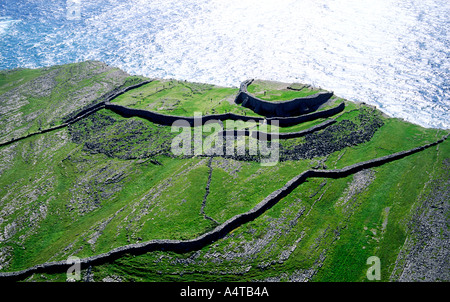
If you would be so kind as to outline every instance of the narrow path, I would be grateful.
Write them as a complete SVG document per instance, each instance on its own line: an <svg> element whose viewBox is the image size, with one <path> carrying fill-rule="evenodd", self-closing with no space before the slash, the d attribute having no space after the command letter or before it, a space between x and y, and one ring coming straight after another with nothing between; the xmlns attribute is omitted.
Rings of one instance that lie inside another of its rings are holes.
<svg viewBox="0 0 450 302"><path fill-rule="evenodd" d="M389 155L348 166L341 169L329 170L307 170L296 176L289 181L281 188L271 193L253 208L247 212L235 216L231 218L211 231L191 240L152 240L145 242L118 247L108 252L87 258L80 259L80 267L83 269L93 265L98 265L113 261L127 254L138 255L157 250L172 251L179 253L183 253L198 250L222 238L233 230L259 217L285 197L289 195L292 191L309 178L313 177L326 178L340 178L348 176L362 170L379 166L405 157L416 153L441 143L447 139L448 134L441 139L432 143L408 150L399 152ZM58 261L37 265L24 270L13 272L0 272L0 280L19 280L36 273L51 273L64 272L72 266L65 261Z"/></svg>

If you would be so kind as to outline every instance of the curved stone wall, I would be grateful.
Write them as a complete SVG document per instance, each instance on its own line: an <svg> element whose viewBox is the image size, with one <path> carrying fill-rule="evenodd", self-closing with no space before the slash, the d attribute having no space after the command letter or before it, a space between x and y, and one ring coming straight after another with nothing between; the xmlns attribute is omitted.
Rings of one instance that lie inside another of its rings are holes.
<svg viewBox="0 0 450 302"><path fill-rule="evenodd" d="M273 139L287 139L305 136L306 135L325 128L337 122L333 119L332 119L324 122L320 124L301 131L296 132L276 133L271 134L266 132L255 130L246 129L234 130L225 130L218 133L218 135L227 136L239 137L240 136L250 136L256 139L260 140L269 141Z"/></svg>
<svg viewBox="0 0 450 302"><path fill-rule="evenodd" d="M252 131L251 134L252 137L261 140L281 139L289 139L294 138L301 137L314 132L317 131L321 130L337 122L333 119L324 122L320 124L301 131L295 132L289 132L283 133L281 132L277 134L272 134L260 131Z"/></svg>
<svg viewBox="0 0 450 302"><path fill-rule="evenodd" d="M318 111L308 114L297 116L281 118L267 118L267 122L274 120L278 121L280 127L287 127L296 125L305 122L314 120L320 118L327 118L335 115L345 110L345 103L343 102L338 105L332 108L325 110Z"/></svg>
<svg viewBox="0 0 450 302"><path fill-rule="evenodd" d="M66 123L73 123L78 120L87 116L99 110L104 108L105 106L104 102L99 103L93 104L92 104L82 109L72 116L67 118L65 122Z"/></svg>
<svg viewBox="0 0 450 302"><path fill-rule="evenodd" d="M138 117L146 119L154 123L167 126L171 126L175 121L184 120L192 127L193 127L196 121L194 117L177 116L159 113L151 111L140 109L131 108L113 103L105 102L105 108L113 111L125 117ZM286 127L313 120L320 118L326 118L341 112L345 109L345 103L342 103L337 106L327 110L319 111L313 113L300 116L281 118L267 118L266 121L279 121L279 127ZM209 121L215 120L220 121L230 120L253 121L262 121L265 119L261 117L247 116L231 113L226 113L201 116L201 119L203 124Z"/></svg>
<svg viewBox="0 0 450 302"><path fill-rule="evenodd" d="M113 111L125 117L138 117L146 119L154 123L167 126L170 126L176 121L182 120L187 122L191 128L199 121L194 117L177 116L159 113L151 111L139 109L131 108L107 102L104 107ZM225 113L223 114L217 114L201 116L201 120L202 124L203 124L209 121L214 121L237 120L248 121L252 120L257 121L261 121L265 119L261 117L256 117L240 115L232 113Z"/></svg>
<svg viewBox="0 0 450 302"><path fill-rule="evenodd" d="M110 101L124 93L130 90L140 87L153 81L154 80L148 80L123 88L117 88L99 98L103 101L89 105L82 109L66 117L61 125L35 132L22 137L16 138L9 141L0 143L0 147L5 146L23 139L36 135L59 129L67 126L103 108L109 109L125 117L132 117L134 116L144 118L154 123L167 126L171 126L176 120L183 120L188 122L190 127L193 127L196 121L194 117L176 116L170 115L144 110L131 108L111 103ZM267 121L277 120L280 127L286 127L296 125L300 123L313 120L319 118L326 118L337 114L345 109L345 103L341 104L333 108L302 115L298 116L274 118L267 118ZM223 121L227 120L256 121L262 121L266 118L240 115L232 113L227 113L223 114L217 114L202 116L202 123L213 120ZM241 83L241 90L246 91L247 82ZM279 106L279 103L272 103L272 105Z"/></svg>
<svg viewBox="0 0 450 302"><path fill-rule="evenodd" d="M251 84L253 80L248 80L241 83L240 90L235 100L235 104L240 104L244 107L248 108L260 115L270 117L288 117L297 116L310 113L316 111L320 106L326 102L333 96L333 92L319 92L313 95L285 101L266 101L258 98L248 93L247 86Z"/></svg>
<svg viewBox="0 0 450 302"><path fill-rule="evenodd" d="M132 254L137 255L156 250L171 251L182 253L197 250L223 237L231 231L240 226L259 217L263 213L289 194L297 187L307 179L311 177L336 178L346 177L361 170L379 166L387 163L421 151L438 144L444 141L449 136L448 135L435 142L405 151L398 152L393 154L359 163L339 169L331 170L308 170L296 176L289 181L281 188L273 192L265 198L253 208L247 212L235 216L231 218L211 231L191 240L153 240L136 244L132 244L116 248L106 253L82 259L80 259L80 265L82 269L92 265L96 265L108 262L117 259L126 254ZM73 264L68 264L64 261L58 261L41 264L21 271L11 272L0 272L0 279L9 280L20 280L34 273L50 272L64 272Z"/></svg>

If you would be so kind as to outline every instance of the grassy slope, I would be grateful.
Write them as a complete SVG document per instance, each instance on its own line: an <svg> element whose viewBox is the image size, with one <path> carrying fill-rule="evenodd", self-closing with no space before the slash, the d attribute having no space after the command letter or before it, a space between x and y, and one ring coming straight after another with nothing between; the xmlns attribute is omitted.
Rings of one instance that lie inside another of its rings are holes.
<svg viewBox="0 0 450 302"><path fill-rule="evenodd" d="M18 137L57 125L61 124L63 117L92 102L103 94L124 83L129 76L119 69L110 67L100 62L88 61L83 63L62 65L39 69L20 69L9 71L0 71L0 104L6 112L0 119L0 141L7 141L14 137Z"/></svg>
<svg viewBox="0 0 450 302"><path fill-rule="evenodd" d="M446 142L439 146L439 153L433 148L392 163L374 169L375 178L372 183L343 205L340 200L353 180L354 176L334 180L328 179L322 188L323 179L312 179L302 185L261 217L237 229L224 239L195 253L181 254L158 252L136 257L129 257L95 268L95 274L100 281L104 276L119 275L127 280L180 281L237 281L264 280L272 278L283 281L292 280L312 268L317 268L313 281L367 281L365 276L368 266L365 262L369 256L376 255L381 259L381 271L382 281L388 281L398 253L404 242L408 231L407 222L413 211L420 201L420 197L426 190L425 184L433 177L439 177L442 161L447 158L450 151L450 144ZM286 261L279 260L282 256L300 237L301 239ZM268 242L261 250L257 249L265 239L269 238ZM278 231L273 234L269 234L275 226ZM304 213L296 221L296 216L301 212ZM243 272L242 266L250 268ZM317 269L318 263L323 267Z"/></svg>
<svg viewBox="0 0 450 302"><path fill-rule="evenodd" d="M82 257L107 251L120 245L153 239L192 239L215 226L201 215L200 210L209 171L205 158L180 159L159 155L152 157L163 165L156 165L145 158L123 159L121 151L109 156L85 148L85 144L72 142L67 128L58 131L30 138L0 149L5 165L0 176L0 230L17 230L0 244L0 251L12 251L13 257L5 271L21 269L50 260L61 260L72 254ZM428 180L440 174L442 161L449 156L449 141L439 145L439 153L433 148L372 170L374 179L354 195L349 195L355 176L338 179L310 179L259 218L235 230L223 239L197 252L180 255L166 252L157 252L135 257L128 257L94 268L95 280L116 274L127 280L264 280L270 278L285 280L299 278L313 268L316 281L365 281L366 257L373 255L381 257L383 281L387 279L406 236L408 220ZM316 160L286 161L272 167L263 167L253 162L239 162L231 159L215 158L205 213L220 222L251 208L294 176L313 166ZM171 81L170 87L150 96L163 82L155 81L114 100L121 104L162 111L170 114L190 115L197 110L212 113L212 108L225 111L231 104L224 99L235 93L235 89L219 88L208 85ZM329 168L339 168L361 161L412 148L439 139L446 131L426 129L396 119L384 118L385 123L369 142L338 151L323 159ZM132 120L138 125L136 133L168 133L168 127L161 127L137 118L127 119L103 110L95 118L103 121L107 115L116 121L90 140L103 143L102 150L106 152L124 140L123 125ZM357 106L349 102L345 112L337 120L353 119ZM147 142L133 139L126 142L138 155ZM163 102L183 99L173 110L159 109ZM32 78L39 75L38 70L26 75L17 70L13 78L15 82L22 76ZM73 125L88 133L95 121L94 116L90 123ZM288 131L302 130L305 125L299 125ZM47 277L64 279L64 275L47 275ZM344 196L350 196L346 204L341 204Z"/></svg>

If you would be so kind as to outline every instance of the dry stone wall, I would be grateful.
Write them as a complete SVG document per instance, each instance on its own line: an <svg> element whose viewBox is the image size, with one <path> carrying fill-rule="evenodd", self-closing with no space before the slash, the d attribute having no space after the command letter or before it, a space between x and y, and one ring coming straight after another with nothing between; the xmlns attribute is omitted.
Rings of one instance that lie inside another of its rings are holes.
<svg viewBox="0 0 450 302"><path fill-rule="evenodd" d="M263 100L252 95L247 91L247 87L251 84L253 80L248 80L241 83L240 90L235 100L235 104L240 104L244 107L248 108L260 115L270 117L289 117L302 115L316 111L319 107L325 103L333 96L333 92L319 92L313 95L285 101L269 101Z"/></svg>
<svg viewBox="0 0 450 302"><path fill-rule="evenodd" d="M155 240L119 247L105 253L90 257L81 259L80 262L81 268L87 268L88 266L101 264L117 259L126 254L132 254L137 255L157 250L166 251L171 251L182 253L197 250L222 238L231 231L240 226L259 217L263 213L289 194L297 187L307 179L311 177L339 178L348 176L364 169L373 168L424 150L440 143L447 139L448 135L435 142L405 151L398 152L393 154L355 164L341 169L327 170L308 170L298 175L285 184L283 187L275 191L265 198L253 208L247 212L235 216L231 218L211 231L191 240ZM69 264L64 261L57 261L40 264L24 270L15 272L4 272L0 273L0 279L7 280L20 280L34 273L53 272L65 272L73 264Z"/></svg>

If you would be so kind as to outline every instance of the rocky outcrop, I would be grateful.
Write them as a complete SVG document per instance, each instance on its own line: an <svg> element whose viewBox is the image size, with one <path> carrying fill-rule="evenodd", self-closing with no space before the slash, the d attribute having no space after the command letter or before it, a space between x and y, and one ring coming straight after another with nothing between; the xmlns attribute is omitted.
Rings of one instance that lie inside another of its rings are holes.
<svg viewBox="0 0 450 302"><path fill-rule="evenodd" d="M132 254L136 255L158 250L171 251L182 253L197 250L222 238L230 232L240 226L257 218L283 198L290 194L296 188L310 177L337 178L342 178L362 170L379 166L392 161L397 160L421 151L436 145L444 141L448 135L438 141L405 151L400 152L348 166L341 169L327 170L309 170L305 171L293 178L281 188L273 192L249 211L235 216L231 218L211 231L191 240L152 240L145 242L128 245L116 248L106 253L82 259L80 259L80 264L81 268L86 268L90 266L105 263L117 259L126 254ZM69 264L64 261L58 261L37 265L21 271L13 272L4 272L0 273L0 279L7 280L17 280L22 279L32 274L45 272L49 273L66 271L73 264Z"/></svg>
<svg viewBox="0 0 450 302"><path fill-rule="evenodd" d="M268 117L288 117L297 116L314 112L322 105L328 101L333 96L333 92L319 92L313 95L285 101L266 101L258 98L250 94L247 90L247 86L251 84L253 80L248 80L241 83L240 90L235 100L235 104L240 104L244 107L248 108L260 115Z"/></svg>

